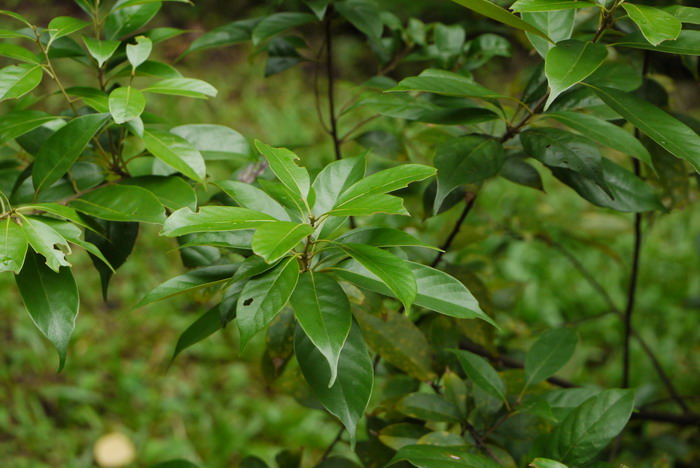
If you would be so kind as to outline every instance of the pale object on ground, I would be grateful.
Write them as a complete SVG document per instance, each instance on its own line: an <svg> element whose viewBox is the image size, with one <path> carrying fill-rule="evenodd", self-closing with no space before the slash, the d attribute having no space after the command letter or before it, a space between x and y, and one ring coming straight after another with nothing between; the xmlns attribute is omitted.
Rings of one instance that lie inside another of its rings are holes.
<svg viewBox="0 0 700 468"><path fill-rule="evenodd" d="M117 432L113 432L104 435L97 440L94 447L94 455L96 463L103 468L116 468L123 467L133 462L135 458L135 448L131 440L124 434Z"/></svg>

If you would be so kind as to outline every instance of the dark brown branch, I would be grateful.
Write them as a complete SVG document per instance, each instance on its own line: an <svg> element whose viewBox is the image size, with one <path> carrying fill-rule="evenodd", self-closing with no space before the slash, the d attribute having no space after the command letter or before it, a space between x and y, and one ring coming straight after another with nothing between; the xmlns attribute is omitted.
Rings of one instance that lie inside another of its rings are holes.
<svg viewBox="0 0 700 468"><path fill-rule="evenodd" d="M454 240L460 231L462 224L473 208L476 200L477 195L468 191L465 197L466 201L466 204L462 213L457 221L448 237L440 248L441 250L430 265L432 267L436 267L450 248Z"/></svg>
<svg viewBox="0 0 700 468"><path fill-rule="evenodd" d="M325 21L326 60L326 70L328 85L329 117L331 127L330 131L333 141L336 160L342 159L341 142L338 133L337 117L335 107L335 82L333 56L332 15L329 13Z"/></svg>
<svg viewBox="0 0 700 468"><path fill-rule="evenodd" d="M629 387L630 373L630 344L632 333L632 321L635 303L639 272L641 247L642 241L642 215L636 212L634 226L634 244L630 277L627 293L627 301L623 316L624 331L623 352L623 364L622 387L625 388ZM635 171L639 176L639 164L635 159Z"/></svg>

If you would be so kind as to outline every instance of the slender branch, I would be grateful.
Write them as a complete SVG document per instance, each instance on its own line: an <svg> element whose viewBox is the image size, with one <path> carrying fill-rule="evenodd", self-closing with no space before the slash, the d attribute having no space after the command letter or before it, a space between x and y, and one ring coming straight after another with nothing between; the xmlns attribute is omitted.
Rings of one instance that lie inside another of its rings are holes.
<svg viewBox="0 0 700 468"><path fill-rule="evenodd" d="M320 460L319 459L319 463L325 461L331 453L333 449L341 440L342 434L344 433L345 429L344 427L341 427L338 433L334 439L324 452Z"/></svg>
<svg viewBox="0 0 700 468"><path fill-rule="evenodd" d="M332 15L330 13L324 22L325 29L326 51L326 70L328 86L328 92L329 114L331 130L331 134L334 146L336 160L342 159L341 142L338 133L337 116L335 106L335 82L333 56Z"/></svg>
<svg viewBox="0 0 700 468"><path fill-rule="evenodd" d="M636 212L634 226L634 243L631 272L627 293L627 300L623 316L624 330L623 355L623 364L622 387L625 388L629 387L630 375L630 344L632 333L632 320L634 311L639 272L642 237L642 215ZM635 159L635 173L639 176L639 163Z"/></svg>
<svg viewBox="0 0 700 468"><path fill-rule="evenodd" d="M623 0L616 0L614 5L607 12L603 13L602 18L600 22L599 27L594 36L591 42L597 42L601 39L603 35L615 22L614 18L614 14L618 8L622 3Z"/></svg>
<svg viewBox="0 0 700 468"><path fill-rule="evenodd" d="M432 267L436 267L450 248L454 240L460 231L462 224L473 208L476 200L477 195L468 191L466 195L466 204L462 213L453 228L451 232L441 247L441 251L437 255L430 265Z"/></svg>

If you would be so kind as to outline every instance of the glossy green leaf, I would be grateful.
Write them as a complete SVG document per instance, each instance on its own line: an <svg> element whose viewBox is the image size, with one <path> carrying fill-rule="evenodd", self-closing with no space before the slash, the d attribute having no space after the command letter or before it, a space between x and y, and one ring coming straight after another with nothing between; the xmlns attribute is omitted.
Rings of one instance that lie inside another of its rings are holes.
<svg viewBox="0 0 700 468"><path fill-rule="evenodd" d="M571 39L559 43L548 51L545 60L545 71L550 87L550 92L545 105L545 111L559 95L592 74L601 65L608 55L608 51L605 46L597 43L580 41Z"/></svg>
<svg viewBox="0 0 700 468"><path fill-rule="evenodd" d="M50 136L38 152L32 173L34 186L37 192L48 188L68 172L95 135L110 118L110 114L88 114L73 119Z"/></svg>
<svg viewBox="0 0 700 468"><path fill-rule="evenodd" d="M568 415L554 430L548 437L547 446L547 453L549 457L570 465L579 466L583 465L590 461L622 431L630 417L634 407L635 395L634 390L609 389L601 392L596 396L589 399Z"/></svg>
<svg viewBox="0 0 700 468"><path fill-rule="evenodd" d="M560 10L575 9L591 7L596 5L586 0L518 0L509 8L516 12L544 12Z"/></svg>
<svg viewBox="0 0 700 468"><path fill-rule="evenodd" d="M166 220L163 207L156 197L147 190L136 186L116 185L109 185L94 191L89 192L70 202L70 206L81 212L104 220L128 222L162 223Z"/></svg>
<svg viewBox="0 0 700 468"><path fill-rule="evenodd" d="M607 159L603 159L602 164L604 180L610 192L610 196L593 181L574 172L563 169L552 169L555 176L571 187L585 199L596 205L610 208L624 212L641 212L665 209L652 187L631 172Z"/></svg>
<svg viewBox="0 0 700 468"><path fill-rule="evenodd" d="M433 208L435 213L439 212L441 206L448 195L461 185L478 183L486 179L497 175L505 160L505 153L501 144L495 139L482 135L469 135L441 144L437 149L434 164L438 171L438 187Z"/></svg>
<svg viewBox="0 0 700 468"><path fill-rule="evenodd" d="M142 36L138 36L135 38L136 44L127 44L126 48L126 52L128 60L134 69L138 68L141 65L146 62L152 51L152 41L148 37Z"/></svg>
<svg viewBox="0 0 700 468"><path fill-rule="evenodd" d="M404 207L402 198L384 194L376 195L361 196L340 204L325 214L333 216L340 216L344 217L353 216L368 216L380 213L400 215L408 216L409 214Z"/></svg>
<svg viewBox="0 0 700 468"><path fill-rule="evenodd" d="M363 244L378 247L421 247L435 250L439 250L438 248L425 243L405 231L391 228L377 227L365 227L352 230L338 237L335 242Z"/></svg>
<svg viewBox="0 0 700 468"><path fill-rule="evenodd" d="M568 169L577 172L593 181L612 197L612 193L605 182L602 164L603 159L597 146L587 138L555 128L538 128L523 132L520 137L523 147L528 155L551 167Z"/></svg>
<svg viewBox="0 0 700 468"><path fill-rule="evenodd" d="M120 41L114 40L99 40L87 36L83 36L83 40L90 54L97 62L99 67L102 67L106 61L110 59L120 45Z"/></svg>
<svg viewBox="0 0 700 468"><path fill-rule="evenodd" d="M57 273L45 266L37 254L29 253L21 271L15 278L19 290L28 312L36 326L57 349L59 356L59 372L64 368L70 338L74 329L79 307L79 299L77 286L69 268L61 268Z"/></svg>
<svg viewBox="0 0 700 468"><path fill-rule="evenodd" d="M465 449L454 447L444 447L432 445L408 445L400 449L389 462L386 466L390 466L402 461L407 461L418 468L497 468L501 466L490 459L480 455L469 452Z"/></svg>
<svg viewBox="0 0 700 468"><path fill-rule="evenodd" d="M542 179L539 172L529 163L518 157L511 157L506 160L501 170L500 175L508 180L517 184L536 189L537 190L544 191Z"/></svg>
<svg viewBox="0 0 700 468"><path fill-rule="evenodd" d="M651 6L626 3L626 2L621 4L629 16L639 27L643 35L651 44L656 46L665 41L677 39L681 32L682 26L681 21L671 14L663 10Z"/></svg>
<svg viewBox="0 0 700 468"><path fill-rule="evenodd" d="M366 155L353 158L345 158L341 160L330 163L320 172L314 181L312 187L316 195L316 199L312 210L315 217L319 217L322 214L330 210L336 203L340 194L364 177L366 166ZM332 230L333 226L325 222L321 232L321 236L328 235L327 228Z"/></svg>
<svg viewBox="0 0 700 468"><path fill-rule="evenodd" d="M569 468L563 464L553 460L542 458L537 458L531 462L528 466L535 468Z"/></svg>
<svg viewBox="0 0 700 468"><path fill-rule="evenodd" d="M11 271L15 273L19 273L24 263L28 247L28 241L25 233L21 226L14 220L7 216L5 219L0 220L0 273L7 271Z"/></svg>
<svg viewBox="0 0 700 468"><path fill-rule="evenodd" d="M340 15L346 19L360 31L373 40L379 40L382 34L384 26L380 16L380 12L375 3L368 0L342 0L334 3L334 6Z"/></svg>
<svg viewBox="0 0 700 468"><path fill-rule="evenodd" d="M641 142L630 133L620 127L593 115L576 112L566 111L552 112L545 115L558 121L588 137L602 144L634 157L652 167L651 155Z"/></svg>
<svg viewBox="0 0 700 468"><path fill-rule="evenodd" d="M183 208L195 209L197 205L197 198L193 188L186 180L176 176L165 177L161 176L142 176L130 178L121 182L122 185L134 185L146 189L158 198L162 205L171 210L177 210Z"/></svg>
<svg viewBox="0 0 700 468"><path fill-rule="evenodd" d="M268 262L273 262L281 258L302 241L316 230L308 224L300 224L292 222L282 221L276 221L274 222L266 223L258 227L252 239L252 247L254 252L263 258Z"/></svg>
<svg viewBox="0 0 700 468"><path fill-rule="evenodd" d="M40 66L29 64L20 64L18 65L11 65L0 69L0 101L8 99L15 99L21 97L35 88L39 85L43 77L43 71Z"/></svg>
<svg viewBox="0 0 700 468"><path fill-rule="evenodd" d="M149 3L141 5L136 5L124 8L117 8L129 0L118 0L114 5L111 12L107 16L104 25L104 34L107 39L116 39L124 37L142 28L152 20L161 8L161 2Z"/></svg>
<svg viewBox="0 0 700 468"><path fill-rule="evenodd" d="M84 103L100 113L109 113L109 99L107 93L104 92L98 89L86 87L72 87L66 89L67 94L72 97L79 97Z"/></svg>
<svg viewBox="0 0 700 468"><path fill-rule="evenodd" d="M460 74L448 71L435 69L428 69L423 71L420 75L403 79L397 86L388 90L387 92L410 91L416 91L425 92L448 96L477 98L484 99L492 99L507 98L507 96L493 91L477 83L472 79Z"/></svg>
<svg viewBox="0 0 700 468"><path fill-rule="evenodd" d="M238 268L238 264L232 264L230 265L218 265L196 269L168 280L153 289L136 304L133 308L138 308L173 296L200 288L214 286L226 282L231 278Z"/></svg>
<svg viewBox="0 0 700 468"><path fill-rule="evenodd" d="M512 27L541 36L550 41L552 40L543 32L537 28L497 5L488 0L451 0L480 14Z"/></svg>
<svg viewBox="0 0 700 468"><path fill-rule="evenodd" d="M260 22L261 18L253 18L245 20L237 21L219 27L207 32L195 39L187 50L183 55L186 55L194 52L216 47L221 47L245 42L251 39L253 28Z"/></svg>
<svg viewBox="0 0 700 468"><path fill-rule="evenodd" d="M330 379L327 385L331 387L336 382L339 358L341 351L350 331L352 323L352 316L349 302L345 293L338 283L326 274L309 271L301 275L291 298L291 304L296 318L308 338L326 359L330 370Z"/></svg>
<svg viewBox="0 0 700 468"><path fill-rule="evenodd" d="M253 210L237 207L205 206L200 208L198 212L194 212L187 207L176 211L166 220L161 235L172 237L199 232L226 231L252 229L256 228L262 224L275 221L271 216Z"/></svg>
<svg viewBox="0 0 700 468"><path fill-rule="evenodd" d="M74 224L86 228L95 232L101 231L99 224L92 219L67 206L61 204L48 202L50 203L36 203L28 205L24 205L20 208L23 210L34 210L38 212L44 212L52 214L70 221Z"/></svg>
<svg viewBox="0 0 700 468"><path fill-rule="evenodd" d="M433 167L417 164L404 164L392 168L381 171L361 179L350 187L340 195L334 209L338 209L342 208L347 204L361 197L383 194L395 191L406 187L411 183L423 180L435 175L436 171Z"/></svg>
<svg viewBox="0 0 700 468"><path fill-rule="evenodd" d="M13 60L24 62L31 64L38 65L41 61L37 55L21 46L9 43L0 43L0 57L4 57Z"/></svg>
<svg viewBox="0 0 700 468"><path fill-rule="evenodd" d="M679 158L687 160L700 173L700 136L688 126L647 101L630 94L612 88L594 87L595 94L616 112L665 149Z"/></svg>
<svg viewBox="0 0 700 468"><path fill-rule="evenodd" d="M179 337L171 358L171 363L182 352L188 348L204 340L222 328L220 314L219 306L217 305L203 314L188 327Z"/></svg>
<svg viewBox="0 0 700 468"><path fill-rule="evenodd" d="M7 142L23 135L49 122L55 121L60 118L41 111L31 110L18 110L6 113L0 117L0 145L4 145Z"/></svg>
<svg viewBox="0 0 700 468"><path fill-rule="evenodd" d="M678 5L670 5L661 9L671 14L683 23L693 24L700 25L700 8Z"/></svg>
<svg viewBox="0 0 700 468"><path fill-rule="evenodd" d="M214 97L219 93L213 86L206 82L201 80L189 78L169 78L158 82L142 90L144 92L159 94L181 96L202 99L209 97Z"/></svg>
<svg viewBox="0 0 700 468"><path fill-rule="evenodd" d="M256 45L263 40L278 34L289 29L301 26L316 20L315 16L311 14L295 12L282 12L280 13L275 13L266 17L256 25L252 32L252 42Z"/></svg>
<svg viewBox="0 0 700 468"><path fill-rule="evenodd" d="M188 177L198 181L203 181L206 176L206 166L202 154L196 149L186 140L181 137L166 131L152 129L144 132L143 140L147 150L157 158L169 165Z"/></svg>
<svg viewBox="0 0 700 468"><path fill-rule="evenodd" d="M286 148L275 148L257 140L255 142L256 147L269 163L270 168L282 183L293 193L302 199L306 199L309 192L310 185L310 181L308 173L306 169L297 165L295 161L299 160L298 156Z"/></svg>
<svg viewBox="0 0 700 468"><path fill-rule="evenodd" d="M430 430L421 425L413 423L399 423L386 426L379 431L378 437L381 442L388 447L394 450L398 450L404 446L416 444L421 437L430 432Z"/></svg>
<svg viewBox="0 0 700 468"><path fill-rule="evenodd" d="M506 396L506 388L504 382L488 361L481 357L472 353L461 350L453 350L466 374L473 384L491 396L508 404Z"/></svg>
<svg viewBox="0 0 700 468"><path fill-rule="evenodd" d="M354 259L381 280L402 303L408 312L416 297L417 292L416 279L412 271L408 266L406 262L392 254L379 248L366 245L349 243L345 244L336 244Z"/></svg>
<svg viewBox="0 0 700 468"><path fill-rule="evenodd" d="M95 233L91 231L86 231L85 235L85 239L97 247L115 271L123 265L133 250L139 230L139 223L131 222L122 222L100 221L102 228L100 234ZM107 299L109 283L114 271L106 266L100 259L91 256L92 261L100 276L103 299Z"/></svg>
<svg viewBox="0 0 700 468"><path fill-rule="evenodd" d="M312 10L319 20L323 20L329 4L331 3L331 0L303 0L304 3Z"/></svg>
<svg viewBox="0 0 700 468"><path fill-rule="evenodd" d="M262 190L250 184L238 181L228 180L215 183L220 188L237 203L242 207L250 209L264 213L278 220L285 221L291 220L289 216L282 206L275 200Z"/></svg>
<svg viewBox="0 0 700 468"><path fill-rule="evenodd" d="M225 126L205 124L182 125L172 129L169 131L189 141L194 147L200 151L207 160L230 160L237 157L247 157L251 154L251 149L249 144L245 137L238 132Z"/></svg>
<svg viewBox="0 0 700 468"><path fill-rule="evenodd" d="M409 394L400 399L395 406L396 410L412 418L430 421L447 422L459 422L458 409L441 395L419 392Z"/></svg>
<svg viewBox="0 0 700 468"><path fill-rule="evenodd" d="M700 55L700 31L696 30L682 30L680 34L676 40L665 41L656 46L648 43L641 33L633 33L625 36L612 45L648 50L673 54L687 55L696 56Z"/></svg>
<svg viewBox="0 0 700 468"><path fill-rule="evenodd" d="M541 57L546 57L548 51L558 43L571 38L573 32L576 16L576 12L572 9L562 10L521 14L523 20L531 24L546 33L554 42L551 42L535 34L527 32L526 35Z"/></svg>
<svg viewBox="0 0 700 468"><path fill-rule="evenodd" d="M118 3L113 6L112 11L116 11L124 8L151 3L172 2L183 3L191 5L194 4L189 0L127 0Z"/></svg>
<svg viewBox="0 0 700 468"><path fill-rule="evenodd" d="M414 378L423 381L429 381L437 377L432 369L432 357L433 351L427 339L416 325L404 314L389 311L383 312L379 315L373 315L365 312L358 308L354 311L354 315L370 348L376 352L386 361Z"/></svg>
<svg viewBox="0 0 700 468"><path fill-rule="evenodd" d="M48 28L52 42L57 39L74 33L83 29L91 23L75 18L66 16L60 16L52 19L49 23Z"/></svg>
<svg viewBox="0 0 700 468"><path fill-rule="evenodd" d="M237 322L241 338L241 350L244 349L250 339L269 324L287 303L295 289L299 276L299 265L295 257L290 257L266 273L247 282L242 291L237 306Z"/></svg>
<svg viewBox="0 0 700 468"><path fill-rule="evenodd" d="M27 26L31 28L32 26L31 22L21 14L12 11L4 10L0 10L0 15L7 16L19 21L23 23Z"/></svg>
<svg viewBox="0 0 700 468"><path fill-rule="evenodd" d="M329 412L339 418L347 430L353 443L355 439L357 423L363 416L369 403L374 383L374 373L373 366L361 333L357 325L353 324L341 352L338 364L337 378L332 386L328 387L331 375L331 371L324 356L306 335L301 327L297 327L295 339L295 354L303 375L318 399Z"/></svg>
<svg viewBox="0 0 700 468"><path fill-rule="evenodd" d="M494 325L495 324L489 316L482 312L477 301L465 286L455 278L443 272L427 266L412 262L405 262L411 270L416 280L417 290L415 304L449 316L465 319L480 318ZM395 297L392 291L378 278L357 262L351 261L346 261L332 268L337 274L343 278L369 290Z"/></svg>
<svg viewBox="0 0 700 468"><path fill-rule="evenodd" d="M130 86L115 89L109 96L109 104L110 112L116 124L122 124L138 117L142 114L145 109L146 104L146 100L143 94L137 89Z"/></svg>
<svg viewBox="0 0 700 468"><path fill-rule="evenodd" d="M46 260L46 264L52 271L59 272L61 267L68 267L72 265L65 258L70 251L70 248L66 239L50 225L43 222L38 217L29 217L21 216L21 225L27 240L35 252L43 256Z"/></svg>
<svg viewBox="0 0 700 468"><path fill-rule="evenodd" d="M538 383L552 376L570 360L574 353L578 340L575 331L569 328L558 328L549 330L542 334L529 350L525 358L525 386L527 387Z"/></svg>

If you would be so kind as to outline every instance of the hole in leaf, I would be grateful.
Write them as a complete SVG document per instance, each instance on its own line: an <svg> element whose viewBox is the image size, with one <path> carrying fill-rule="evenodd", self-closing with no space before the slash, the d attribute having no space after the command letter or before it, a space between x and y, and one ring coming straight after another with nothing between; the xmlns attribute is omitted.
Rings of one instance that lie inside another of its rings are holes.
<svg viewBox="0 0 700 468"><path fill-rule="evenodd" d="M243 303L244 306L248 306L252 304L254 300L254 298L248 298L250 299L246 299Z"/></svg>

